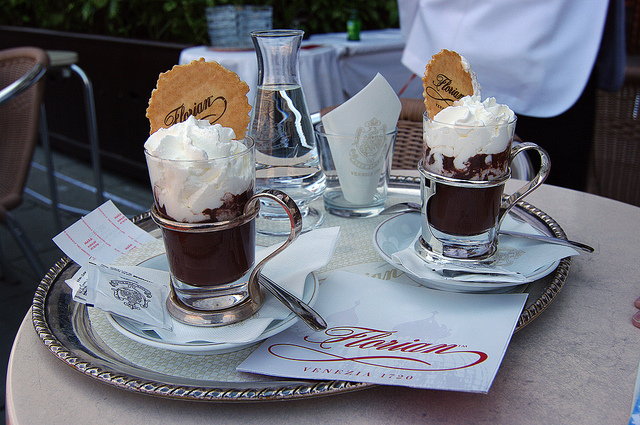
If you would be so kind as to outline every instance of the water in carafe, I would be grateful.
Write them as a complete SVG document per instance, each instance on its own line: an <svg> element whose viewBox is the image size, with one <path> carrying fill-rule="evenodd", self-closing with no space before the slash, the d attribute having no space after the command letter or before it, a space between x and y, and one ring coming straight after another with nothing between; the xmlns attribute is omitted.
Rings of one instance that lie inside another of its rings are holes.
<svg viewBox="0 0 640 425"><path fill-rule="evenodd" d="M326 185L326 179L320 167L314 132L298 76L298 54L303 32L298 30L253 31L252 35L258 58L258 83L256 97L253 105L249 135L254 138L256 145L256 185L259 190L269 188L282 190L294 199L306 220L305 227L311 228L321 224L323 217L322 213L308 207L312 201L322 196ZM261 208L261 216L267 218L271 217L276 219L286 217L284 211L276 204L267 204Z"/></svg>
<svg viewBox="0 0 640 425"><path fill-rule="evenodd" d="M300 86L279 85L263 86L258 87L254 109L256 114L270 117L264 120L254 119L250 131L256 142L257 155L256 176L256 187L280 189L295 199L298 204L304 206L321 195L324 188L324 176L320 168L312 124L307 110L302 91Z"/></svg>

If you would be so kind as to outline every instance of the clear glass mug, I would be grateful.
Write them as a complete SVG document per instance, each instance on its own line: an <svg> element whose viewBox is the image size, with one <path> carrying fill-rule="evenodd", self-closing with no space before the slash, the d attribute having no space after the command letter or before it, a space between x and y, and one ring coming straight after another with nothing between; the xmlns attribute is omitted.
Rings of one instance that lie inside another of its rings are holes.
<svg viewBox="0 0 640 425"><path fill-rule="evenodd" d="M167 307L171 315L183 322L196 325L224 325L243 320L258 311L264 298L257 281L260 271L270 256L255 266L255 221L260 209L260 199L267 199L285 209L290 216L290 237L277 252L282 250L296 239L302 227L301 215L294 201L281 191L269 190L254 194L255 178L255 157L253 140L247 136L243 142L247 148L242 152L224 157L204 160L175 160L159 158L145 151L154 196L151 217L161 230L171 277L171 295L167 301ZM227 179L241 178L248 185L235 195L227 191L221 200L216 202L216 196L209 196L220 181L210 178L233 169ZM208 195L202 196L207 207L199 206L195 220L187 221L185 215L193 215L191 211L185 213L185 201L177 198L185 186ZM185 181L184 185L172 184L177 181Z"/></svg>
<svg viewBox="0 0 640 425"><path fill-rule="evenodd" d="M435 137L432 131L446 131L464 138L471 132L479 129L487 134L499 135L507 149L490 158L486 155L472 158L468 163L469 173L453 177L445 175L446 171L436 171L450 169L453 162L445 158L441 164L427 152L418 167L421 176L422 220L422 232L416 247L419 254L433 261L445 259L468 260L478 261L490 258L497 250L499 228L507 213L516 203L542 184L550 172L550 159L545 150L533 143L522 143L512 146L515 129L515 121L497 126L473 127L439 123L435 123L424 114L424 138ZM517 191L509 196L504 195L504 186L511 176L510 164L517 155L528 150L537 152L540 156L540 167L534 178ZM484 179L479 179L479 173Z"/></svg>

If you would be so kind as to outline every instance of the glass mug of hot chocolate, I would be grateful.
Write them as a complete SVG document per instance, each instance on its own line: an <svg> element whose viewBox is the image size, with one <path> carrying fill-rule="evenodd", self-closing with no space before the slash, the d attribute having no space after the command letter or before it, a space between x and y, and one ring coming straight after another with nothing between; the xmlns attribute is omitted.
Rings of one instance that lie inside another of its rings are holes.
<svg viewBox="0 0 640 425"><path fill-rule="evenodd" d="M224 325L242 320L258 310L263 300L255 274L259 273L266 259L255 267L255 219L259 211L259 199L266 197L284 207L291 218L292 236L285 244L290 244L299 232L296 226L301 226L300 214L294 202L282 192L272 190L254 195L255 179L255 149L253 139L248 136L241 140L234 140L235 135L232 129L190 117L187 121L158 131L151 136L145 145L145 152L154 198L150 216L161 229L171 276L171 295L167 303L168 312L177 319L186 323L198 325Z"/></svg>
<svg viewBox="0 0 640 425"><path fill-rule="evenodd" d="M508 211L521 199L543 183L550 171L550 159L545 150L532 143L522 143L512 146L516 124L515 114L506 106L497 104L492 97L481 103L477 98L467 96L439 113L431 120L425 112L423 119L424 155L418 166L421 177L422 221L422 232L416 247L419 254L431 260L451 259L476 261L490 259L497 249L499 228ZM510 196L504 195L504 186L510 177L510 165L516 155L526 151L536 151L541 158L539 171L532 180Z"/></svg>

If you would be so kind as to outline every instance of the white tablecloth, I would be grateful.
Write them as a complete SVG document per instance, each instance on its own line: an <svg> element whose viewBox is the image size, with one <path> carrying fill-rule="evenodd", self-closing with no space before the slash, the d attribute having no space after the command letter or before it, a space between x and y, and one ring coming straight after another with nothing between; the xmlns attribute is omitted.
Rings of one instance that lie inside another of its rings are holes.
<svg viewBox="0 0 640 425"><path fill-rule="evenodd" d="M397 94L410 79L412 72L401 63L404 46L400 29L388 28L389 29L361 31L360 41L348 41L346 33L332 33L312 35L309 39L310 43L332 46L338 53L338 65L345 95L347 99L354 95L373 79L378 72L382 74L394 89ZM408 86L401 97L421 98L423 89L420 78L415 78Z"/></svg>
<svg viewBox="0 0 640 425"><path fill-rule="evenodd" d="M345 99L342 92L342 83L337 61L338 52L333 48L326 46L303 46L299 55L300 69L300 80L310 113L317 112L322 108L342 103ZM254 50L230 51L214 50L207 46L197 46L182 50L178 63L183 64L203 58L207 61L216 61L228 69L238 74L240 78L248 84L250 88L248 95L249 103L253 103L255 97L258 71L257 58Z"/></svg>
<svg viewBox="0 0 640 425"><path fill-rule="evenodd" d="M310 114L316 112L323 108L340 104L354 95L369 83L378 72L384 76L397 93L405 86L413 73L400 62L404 47L400 29L389 28L381 30L361 31L361 41L347 41L347 33L332 33L312 35L308 40L304 41L300 53L300 78ZM214 60L238 74L250 87L249 102L253 103L257 81L257 58L254 50L236 51L214 50L207 46L198 46L185 49L181 53L179 61L181 65L203 57L206 61ZM423 89L420 78L415 78L407 87L401 97L421 98Z"/></svg>

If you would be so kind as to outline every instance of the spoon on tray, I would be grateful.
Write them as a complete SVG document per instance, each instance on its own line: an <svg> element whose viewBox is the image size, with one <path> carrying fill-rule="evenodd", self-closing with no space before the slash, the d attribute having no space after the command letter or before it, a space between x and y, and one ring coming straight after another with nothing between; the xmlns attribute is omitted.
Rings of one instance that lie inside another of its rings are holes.
<svg viewBox="0 0 640 425"><path fill-rule="evenodd" d="M572 240L558 238L554 236L530 234L505 230L500 230L498 233L509 236L526 238L541 241L547 242L579 249L590 253L594 253L594 248L588 245ZM421 212L421 205L414 202L402 202L388 207L381 211L379 215L387 215L408 212ZM510 216L516 220L521 222L524 220L517 215L509 212Z"/></svg>
<svg viewBox="0 0 640 425"><path fill-rule="evenodd" d="M402 202L395 204L385 208L378 214L382 215L386 215L397 214L407 212L421 212L421 205L417 203L411 202Z"/></svg>
<svg viewBox="0 0 640 425"><path fill-rule="evenodd" d="M258 278L261 285L265 288L281 302L286 306L304 322L307 326L313 330L318 331L326 329L327 325L323 318L314 310L308 305L263 274L261 273Z"/></svg>

